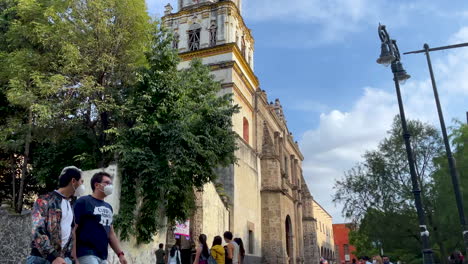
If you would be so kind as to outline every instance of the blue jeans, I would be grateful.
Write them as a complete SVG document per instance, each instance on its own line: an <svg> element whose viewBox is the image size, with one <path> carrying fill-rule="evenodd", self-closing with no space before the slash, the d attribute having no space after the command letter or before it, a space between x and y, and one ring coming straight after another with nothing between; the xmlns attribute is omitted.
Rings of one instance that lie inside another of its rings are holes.
<svg viewBox="0 0 468 264"><path fill-rule="evenodd" d="M78 262L81 264L107 264L107 260L103 260L96 256L92 255L86 255L88 256L83 256L78 258Z"/></svg>
<svg viewBox="0 0 468 264"><path fill-rule="evenodd" d="M43 258L36 256L28 256L26 260L26 264L52 264L49 261ZM68 264L72 264L72 262L69 258L65 258L66 263Z"/></svg>

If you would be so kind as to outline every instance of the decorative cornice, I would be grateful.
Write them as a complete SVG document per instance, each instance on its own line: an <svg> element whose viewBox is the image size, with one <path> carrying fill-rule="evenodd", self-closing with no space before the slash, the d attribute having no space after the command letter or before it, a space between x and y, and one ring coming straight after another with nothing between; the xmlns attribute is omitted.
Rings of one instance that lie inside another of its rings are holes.
<svg viewBox="0 0 468 264"><path fill-rule="evenodd" d="M233 53L237 60L236 60L233 68L240 76L244 81L253 95L259 86L259 82L253 71L244 58L241 53L239 49L235 43L228 43L213 47L201 49L196 51L191 51L178 54L182 60L185 61L191 60L195 58L203 58L229 53ZM245 71L248 78L244 75L243 71Z"/></svg>
<svg viewBox="0 0 468 264"><path fill-rule="evenodd" d="M283 193L282 189L280 188L263 188L262 187L261 192L278 193Z"/></svg>
<svg viewBox="0 0 468 264"><path fill-rule="evenodd" d="M229 1L221 1L223 2L214 3L202 4L198 6L193 6L184 8L176 13L166 15L161 18L164 23L168 19L173 19L181 16L188 15L199 12L207 11L211 10L215 8L224 7L229 7L228 15L233 15L241 24L245 28L245 32L247 35L247 39L252 42L252 48L255 41L252 35L251 30L247 27L238 7L233 2Z"/></svg>
<svg viewBox="0 0 468 264"><path fill-rule="evenodd" d="M312 217L303 217L302 220L305 221L317 222L316 218Z"/></svg>
<svg viewBox="0 0 468 264"><path fill-rule="evenodd" d="M195 51L191 51L180 53L179 54L180 58L185 61L194 59L195 58L203 58L227 53L232 52L232 47L230 47L236 45L233 43L228 43L230 44L225 44L213 47L200 49Z"/></svg>

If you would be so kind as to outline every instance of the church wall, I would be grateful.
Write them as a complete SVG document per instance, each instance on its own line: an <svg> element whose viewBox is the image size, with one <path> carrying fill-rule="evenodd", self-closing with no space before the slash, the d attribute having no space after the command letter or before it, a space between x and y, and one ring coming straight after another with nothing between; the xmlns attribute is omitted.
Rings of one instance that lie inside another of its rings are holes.
<svg viewBox="0 0 468 264"><path fill-rule="evenodd" d="M222 238L224 232L229 229L229 211L226 207L223 201L219 195L214 184L213 183L209 183L204 186L202 197L203 201L203 218L202 231L207 237L207 244L211 246L214 236L221 236Z"/></svg>
<svg viewBox="0 0 468 264"><path fill-rule="evenodd" d="M233 54L231 53L226 53L222 54L219 54L207 57L202 58L202 63L206 65L215 64L222 62L228 62L233 60ZM225 77L216 80L220 81L227 82L232 82L232 75L230 72L233 70L225 69L226 73L229 72L229 74L223 75L221 75ZM178 66L178 70L184 69L188 68L190 64L190 60L186 60L188 61L181 61ZM216 72L214 76L218 76Z"/></svg>
<svg viewBox="0 0 468 264"><path fill-rule="evenodd" d="M249 235L249 228L252 232L254 237L254 253L249 255L261 256L261 242L262 238L261 229L261 210L260 187L260 178L259 176L261 172L257 156L253 150L241 140L238 140L238 146L239 148L236 152L236 156L239 160L234 166L234 174L235 190L233 212L233 227L232 232L235 237L241 237L247 250L248 247Z"/></svg>

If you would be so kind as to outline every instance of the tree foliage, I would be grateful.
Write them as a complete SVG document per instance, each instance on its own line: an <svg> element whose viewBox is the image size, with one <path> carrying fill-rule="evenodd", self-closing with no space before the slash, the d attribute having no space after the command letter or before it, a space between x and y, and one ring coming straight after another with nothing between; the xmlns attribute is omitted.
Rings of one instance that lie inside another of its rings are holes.
<svg viewBox="0 0 468 264"><path fill-rule="evenodd" d="M123 167L122 172L123 177L121 211L117 221L122 237L127 238L135 232L139 242L149 242L157 231L160 219L159 214L163 211L170 221L188 219L194 207L194 188L201 189L203 185L216 179L215 167L231 165L235 160L234 151L236 147L235 140L236 136L232 129L232 116L238 109L233 105L230 95L217 96L221 88L220 83L214 81L209 69L201 64L198 60L193 61L187 70L177 71L179 61L177 53L169 47L170 39L163 30L153 35L153 49L148 55L149 68L141 73L142 79L129 94L125 104L124 115L126 122L114 132L117 136L116 144L111 147L116 149L119 156L119 165Z"/></svg>
<svg viewBox="0 0 468 264"><path fill-rule="evenodd" d="M392 127L388 132L388 137L381 141L376 150L368 151L363 156L364 160L348 171L342 179L336 181L334 201L344 203L343 215L356 221L360 221L370 208L385 212L407 211L414 207L411 181L404 142L399 117L395 117ZM422 190L427 193L431 193L433 188L432 174L434 170L433 158L441 155L443 148L439 132L432 126L416 121L409 121L408 123L416 164L416 171Z"/></svg>
<svg viewBox="0 0 468 264"><path fill-rule="evenodd" d="M21 210L24 197L23 189L40 181L47 190L57 185L57 175L62 167L73 163L86 169L105 165L113 159L113 154L104 152L103 147L109 142L105 130L117 126L118 120L112 118L116 113L122 97L121 92L136 82L136 71L141 67L146 65L144 52L149 49L149 34L152 26L143 0L105 0L87 1L73 0L57 1L35 0L0 0L0 7L0 63L0 100L4 102L1 109L0 131L0 149L10 160L3 160L4 168L2 179L12 178L9 192L17 211Z"/></svg>
<svg viewBox="0 0 468 264"><path fill-rule="evenodd" d="M376 150L368 151L363 155L364 161L345 173L343 179L336 181L334 201L344 203L343 215L359 223L359 228L355 233L355 237L364 237L368 242L357 245L359 252L383 248L386 253L400 257L404 256L406 261L414 260L420 257L420 241L410 175L400 120L398 116L394 120L392 127L388 132L388 136L380 142ZM435 227L434 218L434 198L436 191L434 176L437 166L434 159L443 155L443 146L438 130L432 126L416 120L408 123L414 155L417 176L422 194L425 212L428 217L428 222L431 227Z"/></svg>
<svg viewBox="0 0 468 264"><path fill-rule="evenodd" d="M122 179L122 191L120 213L115 222L123 238L136 235L138 242L149 242L159 229L161 214L165 214L170 221L189 218L194 206L194 191L217 178L213 169L235 163L236 135L232 130L232 115L239 109L232 104L231 95L221 95L221 85L210 76L210 70L198 61L191 62L189 69L178 71L178 53L170 48L171 36L148 16L144 0L65 0L61 1L39 0L0 0L0 201L11 200L18 213L24 207L22 203L37 193L51 190L57 186L57 176L63 167L73 164L84 169L104 167L113 162L118 162Z"/></svg>
<svg viewBox="0 0 468 264"><path fill-rule="evenodd" d="M417 225L417 219L410 187L409 171L407 165L407 160L398 119L396 119L388 137L382 141L377 150L368 152L364 156L364 162L357 165L345 174L344 178L336 182L335 202L345 202L344 214L359 223L359 229L352 232L351 239L356 246L358 254L369 254L383 248L385 254L410 263L416 263L421 261L421 252L419 232ZM434 251L439 262L446 263L448 255L454 250L463 248L462 233L446 156L441 144L439 134L435 128L417 121L410 121L409 126L411 132L418 176L421 186L424 207L431 236L431 246ZM466 170L468 162L468 126L457 122L451 133L452 146L460 178L460 183L464 201L468 200L468 175ZM468 207L465 202L465 212Z"/></svg>

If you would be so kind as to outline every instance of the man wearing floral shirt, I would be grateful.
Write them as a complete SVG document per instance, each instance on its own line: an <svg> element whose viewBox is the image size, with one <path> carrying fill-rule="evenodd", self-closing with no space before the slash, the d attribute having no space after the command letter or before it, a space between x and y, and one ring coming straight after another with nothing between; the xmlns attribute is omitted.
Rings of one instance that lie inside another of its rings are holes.
<svg viewBox="0 0 468 264"><path fill-rule="evenodd" d="M70 198L75 195L80 195L84 193L84 187L80 169L70 166L63 169L59 177L59 189L39 197L34 204L32 215L32 233L33 239L31 243L31 253L25 262L28 264L71 264L72 262L70 258L72 246L72 229L74 216Z"/></svg>

